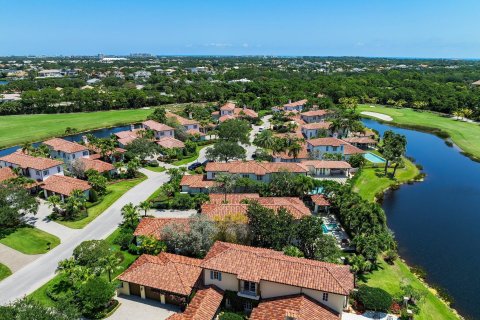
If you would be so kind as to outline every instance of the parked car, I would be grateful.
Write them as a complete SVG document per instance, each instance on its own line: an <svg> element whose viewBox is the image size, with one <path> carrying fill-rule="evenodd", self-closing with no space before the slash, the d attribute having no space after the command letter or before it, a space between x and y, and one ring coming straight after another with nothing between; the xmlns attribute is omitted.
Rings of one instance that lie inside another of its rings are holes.
<svg viewBox="0 0 480 320"><path fill-rule="evenodd" d="M259 127L258 131L261 132L264 130L264 127Z"/></svg>
<svg viewBox="0 0 480 320"><path fill-rule="evenodd" d="M192 171L196 169L197 168L202 166L202 163L198 162L196 162L194 163L189 166L188 165L188 170L191 170Z"/></svg>

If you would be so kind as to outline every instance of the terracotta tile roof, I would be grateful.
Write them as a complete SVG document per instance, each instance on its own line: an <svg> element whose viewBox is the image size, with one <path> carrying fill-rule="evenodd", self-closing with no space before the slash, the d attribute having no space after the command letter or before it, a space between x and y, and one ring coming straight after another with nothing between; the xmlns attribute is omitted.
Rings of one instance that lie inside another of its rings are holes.
<svg viewBox="0 0 480 320"><path fill-rule="evenodd" d="M306 124L306 122L302 119L300 118L299 114L296 114L290 117L290 119L296 123L301 126Z"/></svg>
<svg viewBox="0 0 480 320"><path fill-rule="evenodd" d="M323 160L305 160L307 161L302 161L300 164L306 167L313 167L317 169L323 169L321 168L332 169L348 169L352 168L350 164L349 163L345 161Z"/></svg>
<svg viewBox="0 0 480 320"><path fill-rule="evenodd" d="M0 182L1 182L12 179L16 177L16 175L11 168L7 167L3 167L5 168L0 168Z"/></svg>
<svg viewBox="0 0 480 320"><path fill-rule="evenodd" d="M346 141L348 143L353 144L351 143L366 144L377 144L377 141L371 138L367 137L352 137L348 138L343 138L342 140Z"/></svg>
<svg viewBox="0 0 480 320"><path fill-rule="evenodd" d="M235 193L231 194L226 194L227 203L240 203L242 200L247 199L256 199L260 197L258 193ZM209 203L216 204L222 204L225 199L225 195L223 194L209 193L209 199L210 197Z"/></svg>
<svg viewBox="0 0 480 320"><path fill-rule="evenodd" d="M184 148L185 146L185 144L181 141L172 137L163 137L158 140L155 142L159 145L165 148L169 148L167 149L174 148Z"/></svg>
<svg viewBox="0 0 480 320"><path fill-rule="evenodd" d="M84 165L85 169L85 171L90 170L94 170L100 173L108 172L115 169L115 167L110 163L105 162L100 160L88 158L81 158L76 161L80 161Z"/></svg>
<svg viewBox="0 0 480 320"><path fill-rule="evenodd" d="M167 125L160 123L157 122L153 120L148 120L141 123L148 128L155 131L161 132L162 131L166 131L173 130L175 129Z"/></svg>
<svg viewBox="0 0 480 320"><path fill-rule="evenodd" d="M324 195L321 194L311 195L311 199L316 205L323 206L330 206L330 202L326 199Z"/></svg>
<svg viewBox="0 0 480 320"><path fill-rule="evenodd" d="M188 305L184 312L175 314L167 318L169 320L213 320L218 310L223 299L224 291L220 289L215 286L209 286L198 290L193 298Z"/></svg>
<svg viewBox="0 0 480 320"><path fill-rule="evenodd" d="M187 134L194 135L204 136L206 135L198 130L192 129L190 129L186 131Z"/></svg>
<svg viewBox="0 0 480 320"><path fill-rule="evenodd" d="M236 161L227 163L211 162L207 163L205 170L207 172L228 172L232 174L246 174L250 173L258 175L264 175L268 173L275 173L285 171L296 173L305 173L308 171L297 163L281 163L267 162L245 161Z"/></svg>
<svg viewBox="0 0 480 320"><path fill-rule="evenodd" d="M366 153L367 152L359 148L347 143L345 143L344 146L344 153L345 155L360 154Z"/></svg>
<svg viewBox="0 0 480 320"><path fill-rule="evenodd" d="M54 139L47 140L42 143L50 147L54 150L57 151L61 151L67 153L72 153L84 151L88 150L89 149L85 146L78 143L68 141L63 139L57 138L52 138Z"/></svg>
<svg viewBox="0 0 480 320"><path fill-rule="evenodd" d="M227 102L229 103L227 103L222 106L221 106L220 110L228 110L233 111L235 109L236 105L233 103Z"/></svg>
<svg viewBox="0 0 480 320"><path fill-rule="evenodd" d="M134 140L140 137L139 132L140 131L144 129L135 129L132 131L128 130L126 131L122 131L115 133L115 137L116 136L119 143L123 145L127 145L133 141Z"/></svg>
<svg viewBox="0 0 480 320"><path fill-rule="evenodd" d="M302 99L304 100L300 100L295 102L291 102L283 105L285 107L292 107L301 106L305 105L308 101L307 99Z"/></svg>
<svg viewBox="0 0 480 320"><path fill-rule="evenodd" d="M310 297L303 294L298 294L296 295L284 296L276 298L266 299L262 300L258 306L253 309L249 319L252 320L283 320L291 318L297 320L340 320L340 314Z"/></svg>
<svg viewBox="0 0 480 320"><path fill-rule="evenodd" d="M212 180L206 180L204 176L205 175L200 174L198 175L184 175L181 180L180 185L181 186L187 186L191 188L213 188L216 186L216 182Z"/></svg>
<svg viewBox="0 0 480 320"><path fill-rule="evenodd" d="M144 254L137 259L128 269L118 276L119 280L146 286L175 294L186 296L190 295L194 287L198 285L202 272L200 265L202 260L163 252L156 256L148 255Z"/></svg>
<svg viewBox="0 0 480 320"><path fill-rule="evenodd" d="M231 115L224 115L219 118L219 122L223 122L228 120L235 119L235 116Z"/></svg>
<svg viewBox="0 0 480 320"><path fill-rule="evenodd" d="M153 236L158 240L162 240L162 232L164 227L170 224L184 224L187 228L191 219L185 218L148 218L146 217L141 219L140 223L138 225L133 234L135 236Z"/></svg>
<svg viewBox="0 0 480 320"><path fill-rule="evenodd" d="M217 241L211 248L202 262L202 267L206 269L229 273L237 275L238 279L259 283L262 280L304 288L343 295L349 295L354 287L354 278L348 266L335 264L313 260L286 256L281 252L268 249L257 248Z"/></svg>
<svg viewBox="0 0 480 320"><path fill-rule="evenodd" d="M331 137L328 137L324 138L319 138L306 140L308 141L306 142L313 146L336 146L336 147L347 144L345 142L339 139Z"/></svg>
<svg viewBox="0 0 480 320"><path fill-rule="evenodd" d="M87 181L61 175L53 175L44 180L42 187L43 189L60 194L67 196L70 196L74 190L78 190L85 191L91 189L91 187Z"/></svg>
<svg viewBox="0 0 480 320"><path fill-rule="evenodd" d="M3 161L11 163L25 169L30 168L37 170L43 170L51 168L57 166L63 165L63 162L57 160L46 158L31 156L18 151L6 156L0 157L0 161Z"/></svg>
<svg viewBox="0 0 480 320"><path fill-rule="evenodd" d="M261 197L250 199L257 202L264 207L274 210L276 213L281 207L289 211L295 219L300 219L303 217L311 215L311 212L299 198L289 197ZM237 214L246 214L248 209L248 204L244 204L239 202L220 203L223 199L218 203L206 203L201 206L201 213L213 220L216 218L223 218L228 215Z"/></svg>
<svg viewBox="0 0 480 320"><path fill-rule="evenodd" d="M302 143L302 148L299 153L297 157L297 160L302 159L308 159L309 157L307 147L305 142L303 145ZM278 159L287 160L294 159L294 157L290 155L288 155L288 152L281 152L279 153L275 153L274 152L273 157Z"/></svg>
<svg viewBox="0 0 480 320"><path fill-rule="evenodd" d="M327 131L330 127L331 122L326 121L322 122L318 122L310 123L301 126L302 129L311 130L326 129Z"/></svg>
<svg viewBox="0 0 480 320"><path fill-rule="evenodd" d="M330 111L322 109L320 110L312 110L304 112L301 113L302 116L310 117L313 116L323 116L325 115Z"/></svg>
<svg viewBox="0 0 480 320"><path fill-rule="evenodd" d="M180 124L185 126L188 125L192 125L197 124L198 126L199 122L197 121L192 119L188 119L174 113L168 112L166 113L166 117L171 118L175 118L179 123Z"/></svg>
<svg viewBox="0 0 480 320"><path fill-rule="evenodd" d="M254 110L246 108L234 108L234 115L238 117L244 115L253 118L257 118L258 116L258 115Z"/></svg>

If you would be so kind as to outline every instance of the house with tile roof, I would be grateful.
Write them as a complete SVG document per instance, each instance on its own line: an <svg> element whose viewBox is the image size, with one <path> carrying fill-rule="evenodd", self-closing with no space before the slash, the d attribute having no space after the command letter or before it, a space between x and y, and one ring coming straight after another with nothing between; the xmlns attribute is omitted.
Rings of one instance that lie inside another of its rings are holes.
<svg viewBox="0 0 480 320"><path fill-rule="evenodd" d="M165 227L169 225L176 225L181 224L188 228L190 219L186 218L157 218L145 217L140 220L138 225L133 234L133 236L138 237L142 236L153 237L158 240L164 240L162 232Z"/></svg>
<svg viewBox="0 0 480 320"><path fill-rule="evenodd" d="M298 101L292 102L291 100L286 104L280 107L274 107L273 106L272 111L277 112L281 111L286 112L290 112L297 113L301 112L308 101L307 99L303 99Z"/></svg>
<svg viewBox="0 0 480 320"><path fill-rule="evenodd" d="M354 146L343 140L331 137L321 138L311 139L306 141L307 145L307 149L312 159L323 159L325 154L339 154L343 159L348 160L352 155L357 154L362 154L366 152Z"/></svg>
<svg viewBox="0 0 480 320"><path fill-rule="evenodd" d="M4 168L0 168L0 183L16 178L17 176L10 167L2 167Z"/></svg>
<svg viewBox="0 0 480 320"><path fill-rule="evenodd" d="M348 162L344 161L326 160L308 160L300 162L300 164L307 168L310 175L318 177L327 176L337 175L341 175L349 177L350 175L351 166Z"/></svg>
<svg viewBox="0 0 480 320"><path fill-rule="evenodd" d="M17 151L13 153L2 157L0 157L0 168L10 167L11 168L20 168L23 176L39 181L42 181L53 175L64 175L63 166L63 162L56 160L48 158L39 157L35 157L24 153L20 151Z"/></svg>
<svg viewBox="0 0 480 320"><path fill-rule="evenodd" d="M366 149L373 148L377 145L377 141L369 137L345 137L347 138L342 138L342 140L354 146L364 150Z"/></svg>
<svg viewBox="0 0 480 320"><path fill-rule="evenodd" d="M167 149L181 149L185 147L185 144L181 141L177 139L170 136L165 136L167 137L163 137L157 140L156 143L160 146Z"/></svg>
<svg viewBox="0 0 480 320"><path fill-rule="evenodd" d="M242 118L248 118L253 119L258 118L258 114L253 110L246 107L246 106L242 107L238 107L233 103L229 102L220 107L220 113L215 112L211 114L218 117L219 122L223 122L231 119Z"/></svg>
<svg viewBox="0 0 480 320"><path fill-rule="evenodd" d="M117 293L139 296L144 299L153 299L161 302L187 306L183 313L171 316L169 320L194 319L214 319L223 301L226 306L231 305L234 298L236 303L244 306L245 311L249 311L254 319L286 319L284 315L297 315L298 319L339 319L343 311L348 305L348 297L354 287L354 277L347 266L300 258L285 256L283 252L216 241L203 260L161 252L158 256L142 255L125 271L118 278L122 283ZM194 299L189 299L194 292Z"/></svg>
<svg viewBox="0 0 480 320"><path fill-rule="evenodd" d="M88 147L84 145L74 142L59 138L55 138L44 141L43 144L49 148L49 153L52 158L60 159L67 164L71 164L71 162L75 160L80 158L89 157L90 153Z"/></svg>
<svg viewBox="0 0 480 320"><path fill-rule="evenodd" d="M89 199L89 193L91 189L90 184L86 181L62 175L52 175L42 182L44 183L40 187L44 190L45 199L53 195L58 195L62 201L71 195L74 190L78 190L82 191L86 199Z"/></svg>
<svg viewBox="0 0 480 320"><path fill-rule="evenodd" d="M155 139L159 139L165 137L174 137L174 128L171 127L167 125L157 122L153 120L149 120L142 122L142 128L145 129L153 130Z"/></svg>
<svg viewBox="0 0 480 320"><path fill-rule="evenodd" d="M132 126L130 130L116 132L115 135L119 144L119 146L124 147L131 143L133 141L141 136L139 131L144 129L134 129L132 124Z"/></svg>
<svg viewBox="0 0 480 320"><path fill-rule="evenodd" d="M301 126L301 131L304 137L308 139L314 138L318 137L321 132L326 132L327 135L330 136L333 134L330 128L331 122L325 121L321 121L323 122L314 122L305 124Z"/></svg>
<svg viewBox="0 0 480 320"><path fill-rule="evenodd" d="M115 168L113 164L100 160L96 159L86 158L81 158L76 160L76 161L80 162L83 167L84 171L93 170L97 171L98 173L110 175L111 176L116 174L117 173L117 169Z"/></svg>
<svg viewBox="0 0 480 320"><path fill-rule="evenodd" d="M328 110L320 109L316 110L312 110L300 113L300 118L307 123L314 123L321 122L325 121L326 117L328 114Z"/></svg>
<svg viewBox="0 0 480 320"><path fill-rule="evenodd" d="M213 180L207 180L206 176L202 174L193 175L186 174L182 178L180 184L181 192L185 192L190 194L201 193L210 193L218 184Z"/></svg>

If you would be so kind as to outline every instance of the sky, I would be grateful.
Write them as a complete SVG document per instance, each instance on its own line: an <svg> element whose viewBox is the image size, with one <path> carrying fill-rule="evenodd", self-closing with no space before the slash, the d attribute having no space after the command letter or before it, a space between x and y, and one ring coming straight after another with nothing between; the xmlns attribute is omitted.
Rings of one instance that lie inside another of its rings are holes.
<svg viewBox="0 0 480 320"><path fill-rule="evenodd" d="M0 55L95 55L99 53L110 55L124 55L132 53L149 53L157 55L273 55L403 57L434 58L480 58L480 0L239 0L4 0L0 0Z"/></svg>

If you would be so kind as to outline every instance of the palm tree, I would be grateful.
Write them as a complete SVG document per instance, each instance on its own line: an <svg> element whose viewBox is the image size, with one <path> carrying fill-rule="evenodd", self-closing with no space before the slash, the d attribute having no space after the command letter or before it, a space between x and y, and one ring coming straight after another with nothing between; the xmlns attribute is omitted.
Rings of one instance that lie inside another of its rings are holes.
<svg viewBox="0 0 480 320"><path fill-rule="evenodd" d="M85 195L82 190L74 189L70 195L67 199L67 200L62 203L63 209L65 210L65 214L70 217L75 215L83 209L85 208L86 198L85 199Z"/></svg>
<svg viewBox="0 0 480 320"><path fill-rule="evenodd" d="M299 142L295 141L291 143L287 150L288 150L288 155L294 158L294 159L298 159L297 158L299 154L302 150L303 147Z"/></svg>
<svg viewBox="0 0 480 320"><path fill-rule="evenodd" d="M131 228L135 227L135 222L136 222L138 218L138 214L137 207L132 204L131 202L122 207L121 212L123 218L125 223L130 224Z"/></svg>
<svg viewBox="0 0 480 320"><path fill-rule="evenodd" d="M271 130L265 130L257 135L255 138L253 143L258 146L265 149L272 149L275 143L275 138Z"/></svg>
<svg viewBox="0 0 480 320"><path fill-rule="evenodd" d="M31 144L27 142L23 143L21 147L21 151L26 154L29 154L32 150L33 148Z"/></svg>
<svg viewBox="0 0 480 320"><path fill-rule="evenodd" d="M151 208L151 202L147 200L148 201L142 201L138 206L138 208L144 210L144 217L148 216L147 215L147 211Z"/></svg>
<svg viewBox="0 0 480 320"><path fill-rule="evenodd" d="M232 192L235 188L237 184L238 176L224 173L222 173L217 175L215 180L217 183L217 188L221 189L223 191L224 195L224 203L227 203L227 193L228 193Z"/></svg>
<svg viewBox="0 0 480 320"><path fill-rule="evenodd" d="M61 203L61 198L57 195L52 195L47 198L47 201L49 208L53 208L53 211L57 213L58 207Z"/></svg>
<svg viewBox="0 0 480 320"><path fill-rule="evenodd" d="M122 261L121 260L118 256L114 254L111 254L104 258L102 262L102 266L104 271L107 272L109 281L110 282L112 281L111 276L114 271L121 268L122 267L118 264Z"/></svg>

